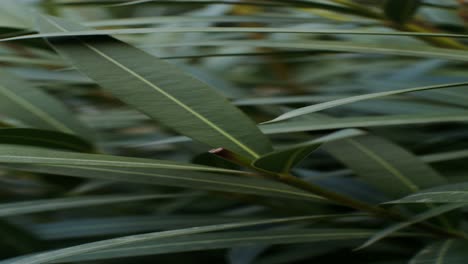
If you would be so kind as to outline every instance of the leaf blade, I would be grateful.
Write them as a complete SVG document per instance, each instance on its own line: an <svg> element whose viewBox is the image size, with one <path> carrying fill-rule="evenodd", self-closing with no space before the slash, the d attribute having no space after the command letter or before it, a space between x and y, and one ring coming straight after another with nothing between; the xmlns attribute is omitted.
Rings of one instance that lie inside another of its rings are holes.
<svg viewBox="0 0 468 264"><path fill-rule="evenodd" d="M63 55L71 60L78 68L120 99L181 133L214 147L224 147L238 154L244 155L255 158L272 149L269 141L258 129L251 120L224 98L213 91L205 84L179 70L174 66L152 56L140 50L110 37L101 37L90 39L79 38L77 42L49 40L52 45ZM68 31L80 26L55 19L47 18L41 18L42 31ZM101 68L106 68L105 73Z"/></svg>

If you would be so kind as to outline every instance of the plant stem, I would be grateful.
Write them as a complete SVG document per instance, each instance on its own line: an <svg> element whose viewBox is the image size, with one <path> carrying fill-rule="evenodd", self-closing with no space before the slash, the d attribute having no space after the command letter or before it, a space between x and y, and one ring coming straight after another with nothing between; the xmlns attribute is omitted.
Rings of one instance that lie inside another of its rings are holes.
<svg viewBox="0 0 468 264"><path fill-rule="evenodd" d="M370 213L384 219L391 219L395 221L403 221L408 220L404 216L396 212L384 209L380 207L365 203L360 201L323 188L317 185L307 182L288 173L284 174L278 174L278 179L279 181L289 185L312 193L321 196L339 204L347 206L354 209ZM452 230L448 230L425 222L414 224L437 235L466 239L468 240L468 235L463 232Z"/></svg>

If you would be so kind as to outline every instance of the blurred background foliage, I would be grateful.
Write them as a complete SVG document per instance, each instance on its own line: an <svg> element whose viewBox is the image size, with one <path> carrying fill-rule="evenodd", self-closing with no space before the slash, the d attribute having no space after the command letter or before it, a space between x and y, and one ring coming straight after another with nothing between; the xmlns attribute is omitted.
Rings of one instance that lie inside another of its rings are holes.
<svg viewBox="0 0 468 264"><path fill-rule="evenodd" d="M294 109L354 96L410 88L468 82L465 70L468 59L468 1L421 1L313 0L138 1L38 0L38 1L0 1L0 38L5 39L34 33L38 30L37 13L61 17L104 32L171 63L217 90L257 123L266 122ZM274 224L149 241L79 255L61 261L99 263L221 263L244 264L317 263L374 263L378 264L423 263L466 263L468 243L461 240L448 240L417 227L408 228L362 250L353 251L371 236L394 223L388 219L382 219L329 202L290 199L222 190L205 192L203 186L156 185L130 180L137 169L127 168L128 178L115 181L82 172L67 173L7 159L10 149L1 149L0 206L0 254L3 259L128 235L192 227L284 217L315 215L317 219L281 225ZM370 204L389 202L426 188L449 184L452 191L467 182L468 134L468 88L460 84L455 87L389 95L310 112L287 121L259 125L276 147L280 148L319 138L344 128L355 138L326 143L305 158L292 172L299 177L327 189ZM165 124L152 120L99 87L70 62L56 54L40 36L0 42L0 126L0 144L24 145L86 153L99 153L192 163L240 171L240 166L207 152L212 148L179 135ZM455 197L449 192L442 202L451 201L450 207L431 211L432 216L443 214L447 222L463 231L467 227L466 210L445 213L462 207L467 197ZM61 119L74 131L75 136L51 131L56 129L30 116L24 101ZM394 177L410 177L415 183L409 192ZM410 218L425 206L399 209ZM418 215L409 225L431 218ZM37 155L25 148L21 155ZM23 99L11 101L12 92ZM429 224L440 226L438 220L429 220ZM316 236L293 237L305 233Z"/></svg>

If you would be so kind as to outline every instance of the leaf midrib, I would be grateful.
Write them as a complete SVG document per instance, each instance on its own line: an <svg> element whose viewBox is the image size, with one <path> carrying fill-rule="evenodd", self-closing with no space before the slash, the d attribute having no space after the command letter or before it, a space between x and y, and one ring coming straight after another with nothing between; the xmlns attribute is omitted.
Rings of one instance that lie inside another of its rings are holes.
<svg viewBox="0 0 468 264"><path fill-rule="evenodd" d="M256 159L260 157L260 155L242 143L218 126L197 112L193 110L188 106L152 83L142 76L123 65L100 50L87 43L81 39L77 39L85 46L89 49L110 62L114 64L118 67L127 72L142 82L166 97L193 115L207 125L216 131L242 149L248 153ZM46 18L52 24L64 32L69 31L47 18Z"/></svg>
<svg viewBox="0 0 468 264"><path fill-rule="evenodd" d="M421 189L402 174L399 170L378 156L376 155L370 150L360 144L354 140L351 139L347 140L347 141L358 149L370 158L372 159L393 175L405 186L412 192L416 192L420 190Z"/></svg>

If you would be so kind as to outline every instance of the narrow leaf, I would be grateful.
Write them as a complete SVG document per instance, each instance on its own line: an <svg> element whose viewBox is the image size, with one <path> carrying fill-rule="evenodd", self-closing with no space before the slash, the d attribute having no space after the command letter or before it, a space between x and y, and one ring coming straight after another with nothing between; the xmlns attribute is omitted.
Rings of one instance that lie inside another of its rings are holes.
<svg viewBox="0 0 468 264"><path fill-rule="evenodd" d="M88 197L72 197L66 198L46 199L22 202L17 202L4 204L0 204L0 217L32 213L35 213L65 209L84 207L102 205L116 203L129 202L153 199L164 199L181 197L183 195L177 194L167 194L165 195L115 195Z"/></svg>
<svg viewBox="0 0 468 264"><path fill-rule="evenodd" d="M173 238L182 236L198 234L216 231L220 231L238 228L268 224L275 224L292 222L296 221L307 220L315 218L317 216L300 216L298 217L281 218L233 223L223 224L189 228L151 233L121 237L84 244L46 252L42 253L34 254L20 258L16 258L11 260L7 260L0 262L3 264L37 264L60 260L69 257L77 256L101 250L111 249L120 246L129 246L138 243L160 239L169 238Z"/></svg>
<svg viewBox="0 0 468 264"><path fill-rule="evenodd" d="M271 146L268 139L260 132L253 122L238 109L204 83L184 73L172 65L127 44L107 36L88 38L51 39L50 42L58 52L71 61L76 67L118 98L177 131L194 139L214 147L223 147L250 159L258 158L261 154L271 151ZM42 32L64 32L82 29L82 27L59 19L41 17L40 22Z"/></svg>
<svg viewBox="0 0 468 264"><path fill-rule="evenodd" d="M67 134L59 132L45 130L22 128L8 128L4 129L0 129L0 144L8 144L32 146L62 149L85 152L91 152L95 149L89 142L71 134Z"/></svg>
<svg viewBox="0 0 468 264"><path fill-rule="evenodd" d="M311 200L316 200L321 198L303 191L280 183L253 177L245 177L246 172L213 167L167 161L96 154L87 154L57 151L30 147L5 145L0 145L0 163L11 168L35 172L40 172L71 176L150 184L181 187L224 192L236 192L261 195ZM225 173L243 175L245 176L234 176L222 175Z"/></svg>
<svg viewBox="0 0 468 264"><path fill-rule="evenodd" d="M256 231L225 232L213 234L209 234L193 235L185 237L158 240L154 242L141 243L131 246L120 247L113 249L105 250L72 258L68 258L61 261L77 261L107 259L169 253L228 248L250 245L280 245L298 243L306 243L332 241L351 240L360 240L367 237L371 232L370 230L336 229L303 229L301 230L278 230Z"/></svg>
<svg viewBox="0 0 468 264"><path fill-rule="evenodd" d="M468 202L468 183L458 183L456 184L444 185L442 186L428 189L412 194L398 200L389 202L389 203L393 204L408 203L464 203Z"/></svg>
<svg viewBox="0 0 468 264"><path fill-rule="evenodd" d="M443 214L456 209L463 207L468 206L468 202L467 204L452 204L444 205L437 207L431 209L419 214L412 217L407 221L398 223L390 226L376 233L362 245L357 249L362 249L367 247L381 240L402 229L429 219Z"/></svg>
<svg viewBox="0 0 468 264"><path fill-rule="evenodd" d="M434 114L419 114L399 115L377 116L346 117L344 118L325 118L313 121L309 120L301 120L268 124L262 124L260 127L265 134L273 134L308 131L315 131L331 129L354 128L375 127L384 126L407 125L455 122L468 122L468 112L460 112L458 113Z"/></svg>
<svg viewBox="0 0 468 264"><path fill-rule="evenodd" d="M445 179L429 166L411 153L407 151L403 148L381 137L370 135L366 135L340 141L332 142L324 146L324 149L350 168L367 182L390 197L397 198L431 187L440 185L446 183Z"/></svg>
<svg viewBox="0 0 468 264"><path fill-rule="evenodd" d="M420 87L404 89L391 91L381 92L348 97L327 102L317 104L300 108L294 110L281 115L274 119L264 123L272 123L282 121L296 117L312 113L331 108L361 101L383 97L388 96L420 91L436 89L449 88L463 86L467 86L468 83L464 82L465 83L458 83L438 85Z"/></svg>

